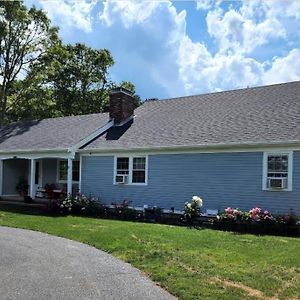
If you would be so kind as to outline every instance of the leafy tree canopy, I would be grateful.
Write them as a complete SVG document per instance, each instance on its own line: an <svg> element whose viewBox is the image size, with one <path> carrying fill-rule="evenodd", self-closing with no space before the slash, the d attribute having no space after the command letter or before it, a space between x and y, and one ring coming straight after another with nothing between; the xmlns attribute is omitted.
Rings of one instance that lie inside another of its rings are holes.
<svg viewBox="0 0 300 300"><path fill-rule="evenodd" d="M32 8L27 10L23 3L18 1L1 1L0 4L0 125L7 121L8 98L15 89L13 86L18 78L26 76L29 69L40 59L46 54L48 49L56 43L58 39L57 34L58 28L52 27L49 20L43 11Z"/></svg>
<svg viewBox="0 0 300 300"><path fill-rule="evenodd" d="M106 110L108 103L110 89L117 85L109 79L109 69L114 63L113 57L107 49L92 49L84 44L66 45L57 37L58 28L51 27L51 23L43 11L32 8L27 10L22 2L0 2L0 106L1 124L13 121L36 119L51 117L85 114L101 112ZM135 86L127 81L123 81L121 85L131 90L136 100L136 106L140 105L140 98L135 93Z"/></svg>

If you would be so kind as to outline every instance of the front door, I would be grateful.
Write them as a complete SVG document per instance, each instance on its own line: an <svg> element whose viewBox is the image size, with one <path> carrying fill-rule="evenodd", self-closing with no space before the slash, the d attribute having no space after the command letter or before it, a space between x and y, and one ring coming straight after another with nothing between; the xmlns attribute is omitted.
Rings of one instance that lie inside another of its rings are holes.
<svg viewBox="0 0 300 300"><path fill-rule="evenodd" d="M35 165L35 192L39 187L42 188L42 160L36 160Z"/></svg>

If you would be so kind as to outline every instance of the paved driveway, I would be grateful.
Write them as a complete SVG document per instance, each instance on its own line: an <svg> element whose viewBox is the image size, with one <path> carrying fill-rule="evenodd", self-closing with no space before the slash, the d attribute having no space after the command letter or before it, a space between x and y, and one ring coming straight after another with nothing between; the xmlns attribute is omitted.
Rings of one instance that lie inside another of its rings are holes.
<svg viewBox="0 0 300 300"><path fill-rule="evenodd" d="M138 300L147 299L176 299L157 286L138 270L106 253L84 244L77 242L37 232L19 229L0 227L0 299L31 299L74 299L134 299Z"/></svg>

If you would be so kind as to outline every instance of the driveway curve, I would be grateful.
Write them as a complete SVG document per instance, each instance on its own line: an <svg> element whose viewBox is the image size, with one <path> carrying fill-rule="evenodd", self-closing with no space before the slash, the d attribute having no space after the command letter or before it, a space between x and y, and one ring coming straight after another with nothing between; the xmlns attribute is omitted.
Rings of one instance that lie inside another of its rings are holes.
<svg viewBox="0 0 300 300"><path fill-rule="evenodd" d="M134 299L138 300L174 299L171 295L159 287L135 268L100 250L78 242L33 231L4 227L0 227L0 299L7 299L73 299L99 299L104 300L109 299Z"/></svg>

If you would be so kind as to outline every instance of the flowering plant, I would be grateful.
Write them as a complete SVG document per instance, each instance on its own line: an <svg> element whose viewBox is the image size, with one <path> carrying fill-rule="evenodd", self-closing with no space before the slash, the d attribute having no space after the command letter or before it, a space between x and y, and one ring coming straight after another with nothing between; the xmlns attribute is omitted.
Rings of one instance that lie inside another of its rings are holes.
<svg viewBox="0 0 300 300"><path fill-rule="evenodd" d="M100 210L102 207L100 202L98 199L91 197L86 197L85 195L77 194L75 197L69 194L68 194L66 198L59 200L58 206L59 208L60 213L77 213L94 214L98 214Z"/></svg>
<svg viewBox="0 0 300 300"><path fill-rule="evenodd" d="M261 217L261 209L258 207L254 208L253 207L250 211L249 209L249 218L255 221L259 221Z"/></svg>
<svg viewBox="0 0 300 300"><path fill-rule="evenodd" d="M185 203L184 212L184 218L188 223L192 223L200 214L203 203L202 199L198 196L193 196L191 202L187 202Z"/></svg>
<svg viewBox="0 0 300 300"><path fill-rule="evenodd" d="M234 209L230 207L229 207L224 210L224 214L223 214L219 217L222 219L229 219L233 221L244 221L253 222L270 221L274 221L275 219L268 210L262 210L261 208L257 207L250 209L249 212L244 212L242 211L237 208Z"/></svg>
<svg viewBox="0 0 300 300"><path fill-rule="evenodd" d="M61 200L59 204L59 209L61 213L69 213L71 212L74 205L73 197L69 194L68 194L66 198Z"/></svg>
<svg viewBox="0 0 300 300"><path fill-rule="evenodd" d="M224 219L229 219L235 221L240 221L244 220L248 218L248 213L246 213L237 208L226 207L225 212L221 217Z"/></svg>

